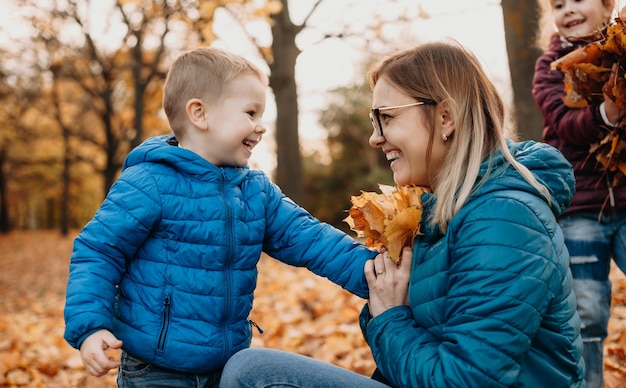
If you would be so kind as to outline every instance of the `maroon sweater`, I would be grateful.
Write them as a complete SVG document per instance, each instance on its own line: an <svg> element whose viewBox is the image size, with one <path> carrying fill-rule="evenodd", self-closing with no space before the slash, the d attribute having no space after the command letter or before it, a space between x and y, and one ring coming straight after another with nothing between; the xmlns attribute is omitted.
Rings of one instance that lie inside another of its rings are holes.
<svg viewBox="0 0 626 388"><path fill-rule="evenodd" d="M565 75L560 70L550 70L550 64L580 46L562 40L557 34L552 38L548 50L536 61L533 83L533 96L544 118L543 140L561 151L573 166L576 180L576 191L571 205L563 215L581 211L599 211L607 200L604 212L612 211L608 200L609 190L607 180L603 173L602 166L593 158L589 157L590 144L597 142L607 134L607 129L600 114L599 107L601 101L585 108L577 109L567 107L561 98L565 95L563 79ZM626 210L626 182L613 189L616 210Z"/></svg>

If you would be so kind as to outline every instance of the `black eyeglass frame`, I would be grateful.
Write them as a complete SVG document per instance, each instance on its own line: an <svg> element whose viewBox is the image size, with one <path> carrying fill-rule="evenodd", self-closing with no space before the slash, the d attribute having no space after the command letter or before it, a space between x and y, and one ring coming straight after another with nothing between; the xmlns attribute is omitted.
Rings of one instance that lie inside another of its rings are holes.
<svg viewBox="0 0 626 388"><path fill-rule="evenodd" d="M418 102L407 104L395 106L388 106L377 108L372 108L369 114L370 121L375 131L377 131L380 136L384 136L383 133L382 124L380 120L380 112L387 110L403 108L414 106L418 106L427 104L431 103L423 101L418 101Z"/></svg>

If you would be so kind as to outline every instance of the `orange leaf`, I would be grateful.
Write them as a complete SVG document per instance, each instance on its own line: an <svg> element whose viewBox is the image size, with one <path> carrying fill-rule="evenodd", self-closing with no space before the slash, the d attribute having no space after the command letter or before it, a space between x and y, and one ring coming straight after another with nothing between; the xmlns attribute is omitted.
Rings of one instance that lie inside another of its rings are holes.
<svg viewBox="0 0 626 388"><path fill-rule="evenodd" d="M387 247L390 256L395 262L399 261L402 249L406 244L412 242L412 240L419 232L419 220L421 220L422 210L415 207L409 207L398 212L393 218L388 220L385 223L385 233L388 244Z"/></svg>
<svg viewBox="0 0 626 388"><path fill-rule="evenodd" d="M349 216L344 220L352 230L357 232L357 236L367 238L365 243L368 247L377 248L384 245L389 252L389 256L395 263L399 262L402 247L411 243L413 238L419 233L422 212L421 195L428 190L422 187L410 186L395 187L386 185L379 185L381 193L364 192L360 195L351 197L352 206L348 212Z"/></svg>
<svg viewBox="0 0 626 388"><path fill-rule="evenodd" d="M624 7L617 18L606 28L597 30L586 37L588 44L551 63L551 68L560 70L565 74L563 79L565 95L562 99L566 106L573 108L583 108L592 103L598 104L608 98L614 101L618 109L622 110L626 109L626 18L626 7ZM597 143L591 143L589 151L589 160L594 160L598 162L602 170L614 172L611 185L616 186L623 183L626 175L626 119L622 119L615 126L608 128L606 136ZM616 70L615 74L610 73L614 65Z"/></svg>

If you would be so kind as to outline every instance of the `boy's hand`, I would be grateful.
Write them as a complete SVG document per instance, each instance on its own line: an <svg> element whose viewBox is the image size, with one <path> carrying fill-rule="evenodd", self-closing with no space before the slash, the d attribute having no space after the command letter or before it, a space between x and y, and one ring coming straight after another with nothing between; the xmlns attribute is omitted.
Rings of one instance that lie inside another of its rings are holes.
<svg viewBox="0 0 626 388"><path fill-rule="evenodd" d="M80 348L81 358L87 372L96 377L105 375L109 370L120 366L120 362L107 355L106 351L110 349L121 349L122 345L122 341L118 339L109 331L104 329L96 332L86 338Z"/></svg>

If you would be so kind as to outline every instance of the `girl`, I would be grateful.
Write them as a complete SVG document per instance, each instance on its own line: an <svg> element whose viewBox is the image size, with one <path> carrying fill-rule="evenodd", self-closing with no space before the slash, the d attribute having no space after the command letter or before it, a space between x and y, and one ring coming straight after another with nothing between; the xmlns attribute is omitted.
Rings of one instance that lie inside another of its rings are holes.
<svg viewBox="0 0 626 388"><path fill-rule="evenodd" d="M609 23L614 9L614 0L565 0L553 1L541 0L540 4L543 11L539 42L545 50L544 54L537 60L533 82L533 96L544 117L543 140L559 149L573 166L576 179L576 191L571 205L559 219L571 257L571 268L574 279L573 285L576 295L584 347L583 353L586 369L586 379L589 387L604 387L603 374L603 344L607 335L611 296L611 285L609 279L611 256L622 270L626 269L626 191L624 183L611 187L612 176L601 169L599 165L589 158L590 147L606 135L611 126L619 122L625 112L620 112L614 101L607 97L584 108L570 108L563 103L564 89L564 74L560 71L551 69L551 63L587 43L592 33Z"/></svg>

